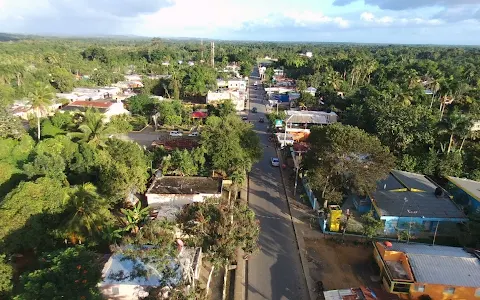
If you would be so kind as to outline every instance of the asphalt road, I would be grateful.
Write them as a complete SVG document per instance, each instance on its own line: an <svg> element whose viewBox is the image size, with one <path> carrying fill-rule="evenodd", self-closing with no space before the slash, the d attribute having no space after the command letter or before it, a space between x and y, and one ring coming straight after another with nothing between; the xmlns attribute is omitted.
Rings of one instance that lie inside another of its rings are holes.
<svg viewBox="0 0 480 300"><path fill-rule="evenodd" d="M254 123L254 128L259 135L264 152L261 161L254 165L250 173L249 186L249 205L255 211L261 227L259 243L260 251L251 256L248 261L247 286L247 300L266 299L292 299L299 300L308 299L308 295L292 224L282 182L279 168L271 166L270 159L276 156L274 145L268 141L267 129L268 125L265 115L266 109L262 101L264 94L264 89L260 86L255 90L252 83L259 79L251 77L250 82L250 105L249 120ZM257 122L260 117L265 117L266 123ZM257 108L257 113L250 112L253 107Z"/></svg>

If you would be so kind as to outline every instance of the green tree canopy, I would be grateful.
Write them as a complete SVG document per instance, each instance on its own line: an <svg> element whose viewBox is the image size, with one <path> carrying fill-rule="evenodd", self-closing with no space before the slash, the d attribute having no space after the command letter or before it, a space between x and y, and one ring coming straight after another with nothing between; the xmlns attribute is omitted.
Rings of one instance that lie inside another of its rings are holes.
<svg viewBox="0 0 480 300"><path fill-rule="evenodd" d="M40 260L40 268L21 277L22 291L13 299L18 300L49 300L72 299L81 299L100 300L102 297L97 285L101 278L101 273L102 265L98 263L98 259L97 255L81 246L65 249L46 254Z"/></svg>
<svg viewBox="0 0 480 300"><path fill-rule="evenodd" d="M312 177L317 180L311 182L313 186L322 191L326 189L336 190L338 192L345 192L349 191L365 195L375 190L377 181L386 177L394 165L394 158L387 148L383 146L377 138L355 127L337 123L332 125L324 127L314 127L308 139L311 145L311 147L304 160L304 165L308 170L309 174L319 169L323 170L320 174L325 177L320 181L318 176Z"/></svg>

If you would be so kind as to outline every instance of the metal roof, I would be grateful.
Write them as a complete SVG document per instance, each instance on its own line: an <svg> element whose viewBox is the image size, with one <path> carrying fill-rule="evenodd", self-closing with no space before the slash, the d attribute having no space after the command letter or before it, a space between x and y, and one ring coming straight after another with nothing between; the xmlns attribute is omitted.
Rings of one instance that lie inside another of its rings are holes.
<svg viewBox="0 0 480 300"><path fill-rule="evenodd" d="M479 201L480 201L480 182L472 180L461 178L449 176L447 176L447 179L461 189Z"/></svg>
<svg viewBox="0 0 480 300"><path fill-rule="evenodd" d="M445 195L436 197L435 192L437 185L429 180L423 175L401 171L393 170L387 178L378 182L376 191L371 194L375 204L379 209L382 216L409 217L440 218L448 218L467 219L464 214L452 201L449 197Z"/></svg>
<svg viewBox="0 0 480 300"><path fill-rule="evenodd" d="M407 256L413 273L417 282L422 283L440 284L445 285L471 287L480 287L480 259L461 248L457 247L439 246L435 246L423 244L408 244L392 242L392 247L387 250L404 252Z"/></svg>
<svg viewBox="0 0 480 300"><path fill-rule="evenodd" d="M333 112L328 113L320 111L301 111L287 110L286 112L287 116L286 120L287 119L289 123L305 124L329 124L337 122L337 114Z"/></svg>

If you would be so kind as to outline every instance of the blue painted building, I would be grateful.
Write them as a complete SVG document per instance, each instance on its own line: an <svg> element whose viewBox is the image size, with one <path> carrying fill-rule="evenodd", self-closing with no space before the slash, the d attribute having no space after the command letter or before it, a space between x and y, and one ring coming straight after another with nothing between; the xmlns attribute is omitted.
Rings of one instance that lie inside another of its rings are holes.
<svg viewBox="0 0 480 300"><path fill-rule="evenodd" d="M435 231L438 223L447 222L455 223L464 222L468 220L463 212L438 185L424 175L402 171L392 170L387 178L377 183L377 190L370 195L364 198L358 198L356 206L360 211L367 211L373 209L376 217L383 221L385 225L384 232L387 235L393 235L401 231L408 230L413 232L417 231Z"/></svg>
<svg viewBox="0 0 480 300"><path fill-rule="evenodd" d="M447 178L451 184L450 192L453 196L455 201L459 204L467 208L470 213L480 213L480 182L472 180L462 178L447 176Z"/></svg>

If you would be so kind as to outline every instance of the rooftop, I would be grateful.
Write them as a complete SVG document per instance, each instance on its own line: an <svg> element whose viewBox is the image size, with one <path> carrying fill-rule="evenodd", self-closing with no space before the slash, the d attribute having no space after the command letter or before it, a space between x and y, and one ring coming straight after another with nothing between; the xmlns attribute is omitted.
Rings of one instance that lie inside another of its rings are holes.
<svg viewBox="0 0 480 300"><path fill-rule="evenodd" d="M114 104L113 102L109 101L75 101L71 103L66 106L81 107L85 107L100 108L104 108L104 109L108 108Z"/></svg>
<svg viewBox="0 0 480 300"><path fill-rule="evenodd" d="M321 111L303 111L287 110L286 112L289 123L320 124L330 124L336 122L337 118L337 114L334 112L329 113Z"/></svg>
<svg viewBox="0 0 480 300"><path fill-rule="evenodd" d="M200 177L172 176L162 176L160 177L156 177L149 188L146 193L149 194L182 194L186 195L195 194L216 194L221 193L222 189L222 178Z"/></svg>
<svg viewBox="0 0 480 300"><path fill-rule="evenodd" d="M464 249L456 247L420 244L409 244L392 242L392 247L386 250L399 251L405 253L407 256L413 273L417 282L422 283L440 284L453 286L476 287L480 287L480 260L478 256L467 252Z"/></svg>
<svg viewBox="0 0 480 300"><path fill-rule="evenodd" d="M479 201L480 201L480 182L468 179L460 178L457 177L447 176L447 179L452 183Z"/></svg>
<svg viewBox="0 0 480 300"><path fill-rule="evenodd" d="M462 219L466 218L462 211L452 202L448 195L443 194L439 196L434 194L438 186L423 175L402 171L393 170L387 179L378 182L376 191L371 194L372 197L382 216L413 217L438 218L455 218Z"/></svg>

